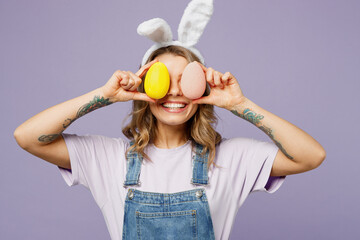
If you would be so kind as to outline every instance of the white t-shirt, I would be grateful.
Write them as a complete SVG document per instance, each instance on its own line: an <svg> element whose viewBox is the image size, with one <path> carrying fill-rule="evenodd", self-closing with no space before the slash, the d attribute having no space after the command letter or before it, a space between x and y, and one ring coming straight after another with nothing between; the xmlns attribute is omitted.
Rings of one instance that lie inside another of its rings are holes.
<svg viewBox="0 0 360 240"><path fill-rule="evenodd" d="M192 154L190 141L183 145L172 149L161 149L150 144L145 151L153 162L144 161L141 170L140 177L141 185L133 187L139 190L150 192L171 193L190 190L196 188L205 188L213 224L216 239L228 239L238 210L250 193L257 191L275 192L282 184L286 176L282 177L269 177L273 162L278 151L278 147L273 143L246 138L235 138L231 139L225 139L217 146L216 151L215 163L223 168L209 168L209 186L196 186L191 184L192 172ZM126 174L126 163L125 152L129 145L128 141L120 138L111 138L103 136L91 135L82 136L63 134L70 156L72 171L58 167L66 183L70 186L81 184L90 190L105 219L112 240L121 240L122 232L125 200L128 189L123 187Z"/></svg>

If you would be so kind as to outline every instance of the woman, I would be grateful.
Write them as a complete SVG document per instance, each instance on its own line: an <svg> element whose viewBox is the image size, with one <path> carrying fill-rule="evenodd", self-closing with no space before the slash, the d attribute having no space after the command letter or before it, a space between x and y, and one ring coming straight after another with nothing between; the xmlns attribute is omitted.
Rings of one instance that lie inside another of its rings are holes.
<svg viewBox="0 0 360 240"><path fill-rule="evenodd" d="M52 107L32 117L17 128L14 134L19 145L30 153L58 166L62 175L69 186L81 184L88 188L102 211L112 239L154 238L159 239L228 239L237 211L251 192L258 191L274 192L279 188L287 175L305 172L318 167L325 158L325 151L321 145L309 135L292 124L258 106L244 95L235 77L229 72L224 74L202 65L208 85L207 90L202 98L195 100L188 99L182 94L180 85L181 75L188 63L200 60L188 49L178 46L161 47L152 53L145 64L135 74L128 71L116 71L105 85L91 92ZM111 104L133 100L132 120L122 131L131 142L118 138L110 138L102 136L79 136L62 133L76 119L94 110ZM267 134L274 143L260 141L244 138L222 139L212 126L216 121L213 110L213 106L224 108L255 125ZM158 61L165 63L170 75L170 89L164 98L157 100L152 99L143 92L143 79L150 66Z"/></svg>

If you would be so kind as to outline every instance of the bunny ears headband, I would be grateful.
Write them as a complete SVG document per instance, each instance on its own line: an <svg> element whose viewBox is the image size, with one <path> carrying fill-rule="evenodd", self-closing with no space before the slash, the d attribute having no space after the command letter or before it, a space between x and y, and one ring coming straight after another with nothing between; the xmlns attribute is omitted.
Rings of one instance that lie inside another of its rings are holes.
<svg viewBox="0 0 360 240"><path fill-rule="evenodd" d="M154 18L140 24L137 29L139 35L145 36L156 43L148 49L142 60L142 66L144 65L152 52L162 47L165 47L171 45L175 45L184 47L188 49L198 56L202 63L204 64L204 59L199 51L194 46L199 40L213 12L213 0L192 0L187 6L181 19L178 29L178 40L174 41L171 29L167 22L160 18Z"/></svg>

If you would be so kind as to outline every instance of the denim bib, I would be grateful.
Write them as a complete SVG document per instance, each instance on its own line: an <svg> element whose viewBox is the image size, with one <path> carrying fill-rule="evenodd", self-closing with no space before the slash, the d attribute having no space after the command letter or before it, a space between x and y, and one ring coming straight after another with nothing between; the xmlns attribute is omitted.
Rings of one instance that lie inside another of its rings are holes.
<svg viewBox="0 0 360 240"><path fill-rule="evenodd" d="M159 193L139 191L133 188L129 188L125 202L123 232L123 239L129 240L138 239L203 239L210 240L215 239L211 216L204 187L175 193ZM208 169L207 164L208 162L209 150L202 156L203 146L195 143L195 153L193 156L193 171L191 183L195 185L208 185ZM143 157L135 151L130 151L127 155L127 172L124 187L132 186L141 184L139 179ZM132 146L133 142L129 144Z"/></svg>

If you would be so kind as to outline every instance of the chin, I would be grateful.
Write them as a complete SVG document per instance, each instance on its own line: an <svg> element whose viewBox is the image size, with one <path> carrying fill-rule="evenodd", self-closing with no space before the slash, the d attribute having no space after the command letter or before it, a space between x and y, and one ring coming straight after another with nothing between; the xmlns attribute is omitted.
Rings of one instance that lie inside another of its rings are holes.
<svg viewBox="0 0 360 240"><path fill-rule="evenodd" d="M171 126L181 126L185 124L187 124L185 123L189 120L170 119L172 118L168 119L157 119L157 121L162 123L163 124Z"/></svg>

